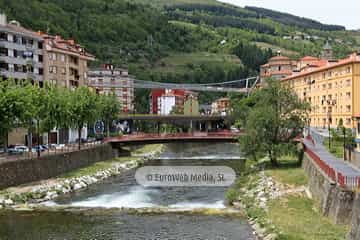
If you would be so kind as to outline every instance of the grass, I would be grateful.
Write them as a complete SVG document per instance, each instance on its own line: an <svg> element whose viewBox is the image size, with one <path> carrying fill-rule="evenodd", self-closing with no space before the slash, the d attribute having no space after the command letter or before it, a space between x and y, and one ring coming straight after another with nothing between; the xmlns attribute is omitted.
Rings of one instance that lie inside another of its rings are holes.
<svg viewBox="0 0 360 240"><path fill-rule="evenodd" d="M289 196L280 200L271 201L269 205L269 210L267 216L270 221L280 230L280 235L279 239L284 240L337 240L346 239L346 234L348 231L347 227L332 224L328 218L322 216L319 212L315 210L313 200L304 197L294 196Z"/></svg>
<svg viewBox="0 0 360 240"><path fill-rule="evenodd" d="M72 178L95 174L100 171L103 170L109 169L114 166L114 165L119 163L123 163L135 160L140 160L141 157L135 156L126 156L124 157L119 157L111 160L99 162L93 164L83 168L75 170L65 174L61 175L60 178ZM145 145L132 151L132 155L140 155L148 153L157 150L157 151L161 149L163 145L161 144L154 144L152 145Z"/></svg>
<svg viewBox="0 0 360 240"><path fill-rule="evenodd" d="M278 240L345 240L348 229L346 226L341 226L333 224L329 219L323 216L320 212L316 210L316 205L314 201L304 196L297 194L290 194L274 200L270 200L268 204L268 212L253 204L255 201L254 197L245 196L240 190L241 188L254 189L257 185L257 181L259 178L258 171L250 171L249 164L247 164L247 173L239 178L234 186L235 190L231 190L228 195L229 198L234 199L241 198L242 203L246 206L245 210L249 218L256 219L260 226L272 231L278 233ZM268 163L265 172L266 175L285 185L296 187L302 186L307 184L307 178L303 170L298 163L296 157L288 156L283 156L280 160L280 166L277 168L273 168Z"/></svg>
<svg viewBox="0 0 360 240"><path fill-rule="evenodd" d="M185 73L202 64L204 65L219 66L228 69L232 68L232 67L241 65L241 61L237 56L228 54L219 53L199 52L193 53L172 53L167 57L163 58L158 62L153 70L155 72L164 72L181 73Z"/></svg>
<svg viewBox="0 0 360 240"><path fill-rule="evenodd" d="M268 168L265 172L267 175L272 177L278 182L296 187L306 185L307 183L307 178L302 168L300 167L299 166L296 158L292 156L284 156L280 161L280 166L277 168Z"/></svg>
<svg viewBox="0 0 360 240"><path fill-rule="evenodd" d="M329 141L327 138L324 142L324 145L327 150L331 153L338 158L343 158L343 142L339 141L335 141L334 139L329 140L331 141L331 148L329 148Z"/></svg>

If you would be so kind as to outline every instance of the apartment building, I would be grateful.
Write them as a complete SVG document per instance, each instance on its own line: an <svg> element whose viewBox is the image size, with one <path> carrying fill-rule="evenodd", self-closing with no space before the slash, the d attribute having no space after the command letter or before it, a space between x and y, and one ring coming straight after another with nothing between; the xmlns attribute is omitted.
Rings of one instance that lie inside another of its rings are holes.
<svg viewBox="0 0 360 240"><path fill-rule="evenodd" d="M38 33L44 40L44 78L51 83L60 86L68 88L76 88L80 86L86 86L88 82L87 83L88 62L95 60L94 56L85 51L85 49L78 44L72 39L67 40L63 39L59 36L51 36L40 32Z"/></svg>
<svg viewBox="0 0 360 240"><path fill-rule="evenodd" d="M218 99L212 103L211 108L212 109L211 112L212 114L217 115L219 114L223 116L227 115L231 110L231 108L230 99L226 97L227 98L222 98Z"/></svg>
<svg viewBox="0 0 360 240"><path fill-rule="evenodd" d="M13 21L8 22L6 15L0 13L0 76L4 79L28 79L35 83L36 82L41 86L43 85L44 77L43 50L43 39L34 32L26 29L21 26L19 22Z"/></svg>
<svg viewBox="0 0 360 240"><path fill-rule="evenodd" d="M103 94L114 93L121 104L123 114L124 113L132 113L134 110L134 81L132 77L128 75L128 70L125 69L115 68L111 65L105 65L99 69L91 69L88 73L88 85L96 90L98 93Z"/></svg>
<svg viewBox="0 0 360 240"><path fill-rule="evenodd" d="M345 127L355 129L357 125L356 122L356 116L360 116L360 56L357 54L352 54L347 58L336 61L330 61L321 67L313 68L299 72L281 80L285 84L291 87L301 99L308 101L311 105L310 120L310 125L314 127L325 127L329 126L336 129L341 119Z"/></svg>
<svg viewBox="0 0 360 240"><path fill-rule="evenodd" d="M150 114L168 115L172 113L190 115L198 115L199 113L198 94L194 92L178 89L155 89L151 91L150 98Z"/></svg>

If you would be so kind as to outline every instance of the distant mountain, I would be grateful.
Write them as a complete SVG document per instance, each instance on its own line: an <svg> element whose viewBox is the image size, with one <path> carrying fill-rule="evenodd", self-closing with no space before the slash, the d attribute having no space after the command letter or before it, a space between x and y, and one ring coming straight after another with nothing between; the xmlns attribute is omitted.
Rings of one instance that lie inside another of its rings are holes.
<svg viewBox="0 0 360 240"><path fill-rule="evenodd" d="M291 25L296 26L302 28L308 28L326 31L342 31L347 29L344 26L334 25L323 24L317 21L310 19L296 16L289 14L263 8L255 7L246 7L244 8L248 10L256 13L258 18L262 18L265 17L286 25Z"/></svg>
<svg viewBox="0 0 360 240"><path fill-rule="evenodd" d="M129 67L130 73L141 79L168 82L206 83L233 80L256 75L260 65L264 63L278 50L291 57L298 57L304 55L319 55L324 42L330 38L336 57L343 57L352 51L360 49L360 36L358 32L345 30L343 26L328 25L312 20L270 10L252 7L242 8L212 0L48 0L0 0L0 9L8 15L9 20L16 19L24 26L31 29L45 31L51 34L59 34L65 37L74 38L97 57L96 66L107 61L119 66ZM138 92L137 109L144 108L148 93ZM212 99L203 93L200 98L208 102Z"/></svg>

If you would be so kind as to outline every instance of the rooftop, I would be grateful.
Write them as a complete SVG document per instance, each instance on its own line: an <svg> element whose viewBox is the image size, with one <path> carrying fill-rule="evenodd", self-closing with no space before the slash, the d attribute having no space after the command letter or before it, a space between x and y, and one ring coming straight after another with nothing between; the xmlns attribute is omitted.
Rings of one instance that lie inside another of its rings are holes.
<svg viewBox="0 0 360 240"><path fill-rule="evenodd" d="M311 68L307 71L299 72L300 73L295 73L292 75L281 80L281 81L285 81L300 77L309 75L311 74L320 72L338 67L349 64L354 63L360 63L360 55L356 54L358 53L352 53L348 58L342 59L338 61L327 61L327 63L315 68Z"/></svg>

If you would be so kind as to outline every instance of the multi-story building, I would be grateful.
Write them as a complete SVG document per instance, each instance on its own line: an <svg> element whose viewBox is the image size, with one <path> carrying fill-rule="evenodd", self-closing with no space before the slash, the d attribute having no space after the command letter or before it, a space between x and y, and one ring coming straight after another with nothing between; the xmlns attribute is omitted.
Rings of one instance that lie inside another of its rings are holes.
<svg viewBox="0 0 360 240"><path fill-rule="evenodd" d="M174 113L174 114L197 115L199 114L198 94L194 92L178 89L153 89L150 95L150 114L168 115Z"/></svg>
<svg viewBox="0 0 360 240"><path fill-rule="evenodd" d="M310 125L314 127L325 127L329 125L333 128L337 127L341 120L345 127L354 129L357 125L355 120L356 116L360 116L360 56L357 54L351 54L348 58L336 61L329 61L326 65L301 71L281 80L285 84L291 87L298 95L302 99L307 101L311 104L310 121Z"/></svg>
<svg viewBox="0 0 360 240"><path fill-rule="evenodd" d="M184 106L184 115L191 116L195 116L200 114L199 110L199 106L198 95L197 93L191 91L187 91L185 95Z"/></svg>
<svg viewBox="0 0 360 240"><path fill-rule="evenodd" d="M134 81L132 77L128 75L128 70L125 69L115 68L111 65L105 65L100 69L92 69L88 72L89 86L95 88L98 93L103 93L107 94L110 93L114 93L117 97L121 105L123 114L124 113L134 112Z"/></svg>
<svg viewBox="0 0 360 240"><path fill-rule="evenodd" d="M218 99L212 103L211 108L212 108L211 112L216 115L217 114L223 115L223 116L228 114L231 110L231 108L230 99L226 97L227 98L222 98Z"/></svg>
<svg viewBox="0 0 360 240"><path fill-rule="evenodd" d="M5 79L10 78L15 79L28 79L35 83L36 82L41 86L43 85L44 77L43 52L43 39L34 32L26 29L21 26L19 22L13 21L8 22L6 15L0 13L0 76Z"/></svg>
<svg viewBox="0 0 360 240"><path fill-rule="evenodd" d="M85 49L75 42L73 39L67 40L62 39L60 36L52 36L42 33L38 34L43 37L44 41L44 76L46 80L56 85L68 88L75 88L81 86L87 85L87 80L88 62L95 60L94 56L86 52Z"/></svg>

